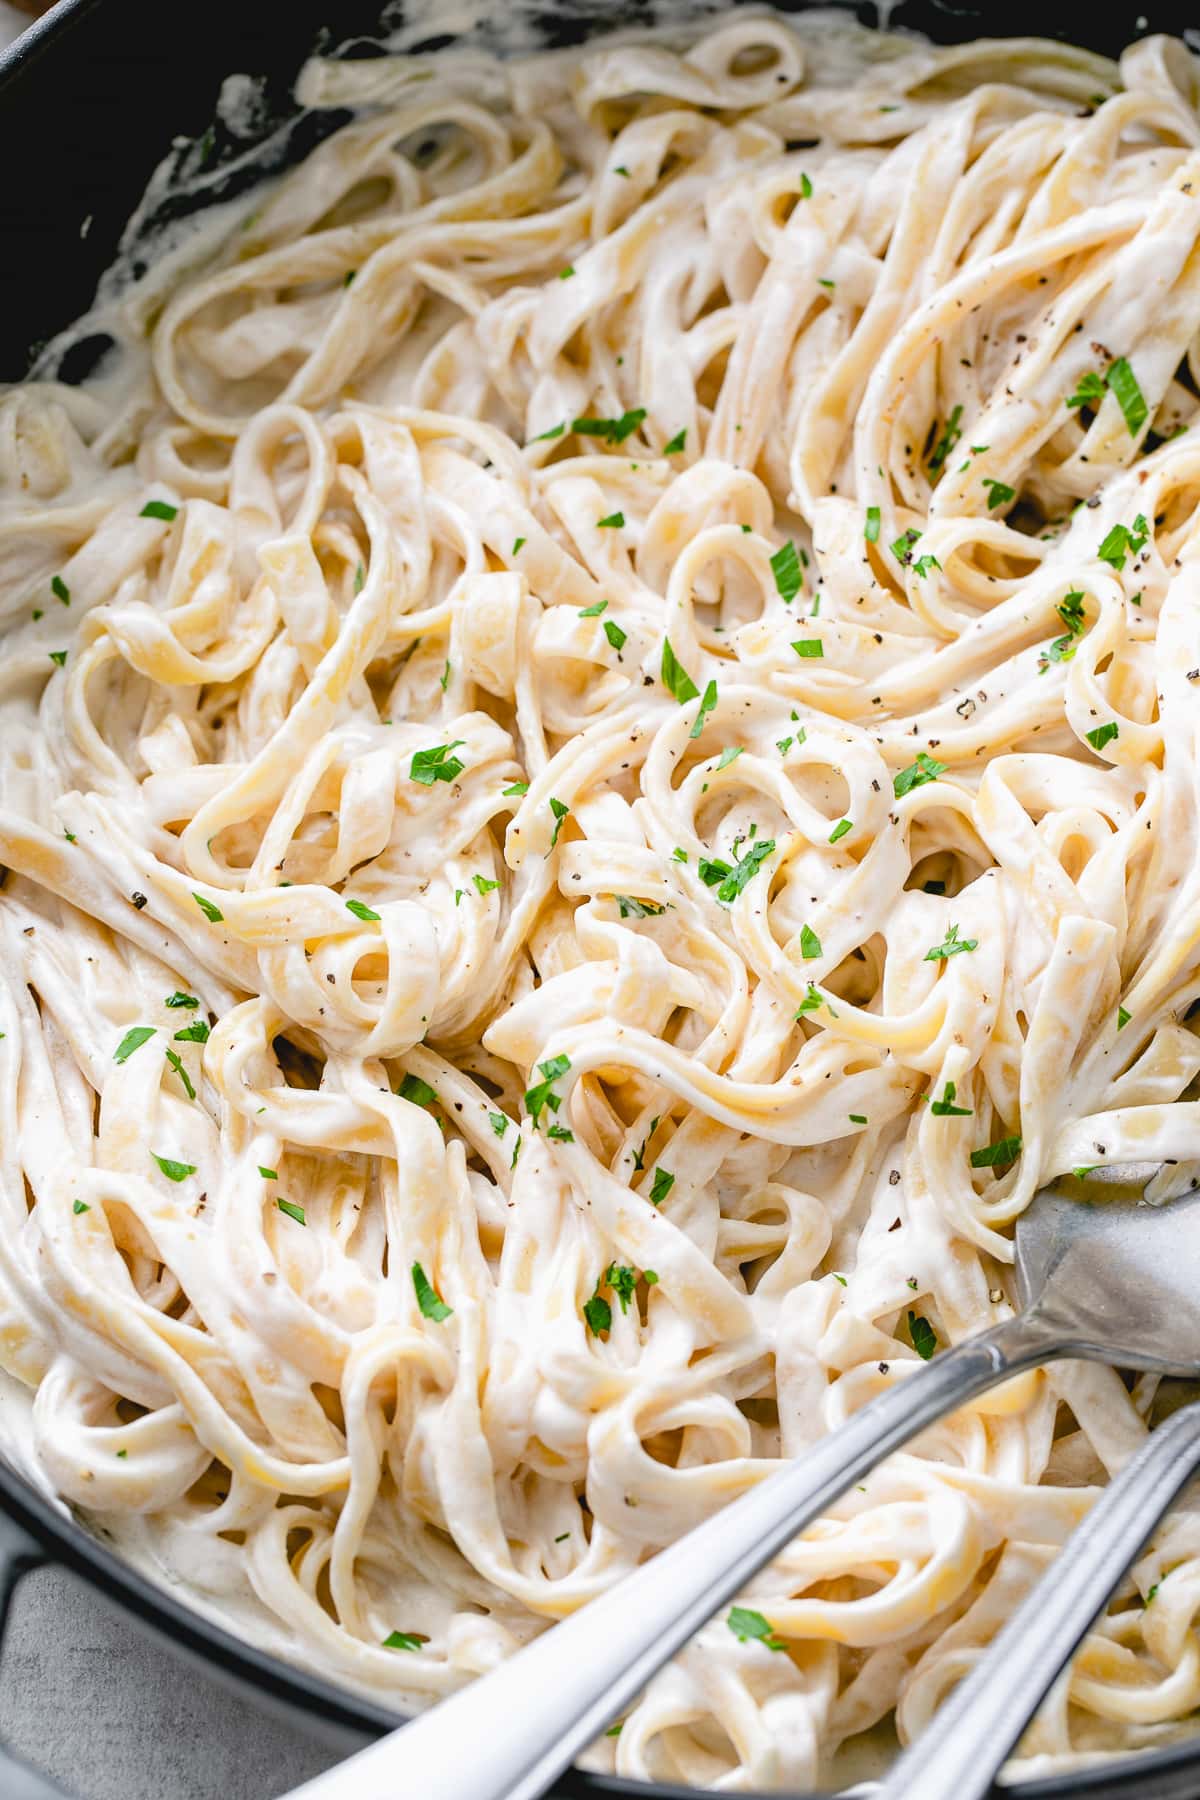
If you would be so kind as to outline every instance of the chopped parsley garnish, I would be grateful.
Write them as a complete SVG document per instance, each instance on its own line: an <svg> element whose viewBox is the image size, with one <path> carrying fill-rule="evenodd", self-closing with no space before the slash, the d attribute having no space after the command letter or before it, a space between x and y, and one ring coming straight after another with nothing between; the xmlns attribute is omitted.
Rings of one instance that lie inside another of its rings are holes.
<svg viewBox="0 0 1200 1800"><path fill-rule="evenodd" d="M834 844L853 829L853 821L846 817L836 823L829 835L829 843Z"/></svg>
<svg viewBox="0 0 1200 1800"><path fill-rule="evenodd" d="M179 509L175 506L159 500L149 500L141 510L140 517L154 519L166 522L172 522L176 517Z"/></svg>
<svg viewBox="0 0 1200 1800"><path fill-rule="evenodd" d="M528 783L519 781L513 783L502 791L503 797L512 797L510 796L522 797L528 793Z"/></svg>
<svg viewBox="0 0 1200 1800"><path fill-rule="evenodd" d="M928 466L931 473L936 475L941 471L949 455L960 440L962 434L960 425L963 409L961 405L955 405L950 414L945 427L936 442L928 461Z"/></svg>
<svg viewBox="0 0 1200 1800"><path fill-rule="evenodd" d="M91 1210L90 1205L80 1199L76 1199L73 1203L73 1214L80 1215Z"/></svg>
<svg viewBox="0 0 1200 1800"><path fill-rule="evenodd" d="M430 747L413 753L410 768L410 779L422 785L431 786L436 782L453 782L464 769L464 763L451 753L466 741L455 740L450 743Z"/></svg>
<svg viewBox="0 0 1200 1800"><path fill-rule="evenodd" d="M115 1051L113 1060L119 1064L124 1064L132 1054L156 1034L156 1027L138 1026L131 1029L124 1035Z"/></svg>
<svg viewBox="0 0 1200 1800"><path fill-rule="evenodd" d="M447 691L451 673L451 662L448 657L445 662L443 671L439 680L439 684L443 692Z"/></svg>
<svg viewBox="0 0 1200 1800"><path fill-rule="evenodd" d="M192 995L177 990L165 1000L165 1005L169 1008L179 1008L194 1009L199 1007L200 1003L199 999Z"/></svg>
<svg viewBox="0 0 1200 1800"><path fill-rule="evenodd" d="M210 1029L206 1021L198 1019L174 1034L174 1041L206 1043L210 1035Z"/></svg>
<svg viewBox="0 0 1200 1800"><path fill-rule="evenodd" d="M874 543L878 541L881 523L881 509L877 506L871 506L867 508L864 532L865 541Z"/></svg>
<svg viewBox="0 0 1200 1800"><path fill-rule="evenodd" d="M732 764L737 758L743 754L743 746L729 746L722 750L717 766L717 772L723 770Z"/></svg>
<svg viewBox="0 0 1200 1800"><path fill-rule="evenodd" d="M50 660L60 667L64 666L67 659L68 653L65 649L48 652Z"/></svg>
<svg viewBox="0 0 1200 1800"><path fill-rule="evenodd" d="M974 951L978 946L978 940L964 940L959 938L957 925L952 924L947 932L945 940L940 944L930 948L925 954L923 960L930 961L944 960L958 954Z"/></svg>
<svg viewBox="0 0 1200 1800"><path fill-rule="evenodd" d="M661 915L664 909L660 904L640 900L632 896L618 894L614 896L618 903L620 918L632 917L637 918L651 917Z"/></svg>
<svg viewBox="0 0 1200 1800"><path fill-rule="evenodd" d="M989 511L1012 500L1016 497L1014 488L996 479L984 477L981 484L988 490L987 506Z"/></svg>
<svg viewBox="0 0 1200 1800"><path fill-rule="evenodd" d="M550 850L554 849L557 843L563 822L569 813L570 807L552 795L547 802L555 820L554 826L550 841Z"/></svg>
<svg viewBox="0 0 1200 1800"><path fill-rule="evenodd" d="M1097 407L1102 403L1106 392L1105 379L1093 370L1084 374L1080 379L1075 392L1065 401L1068 408Z"/></svg>
<svg viewBox="0 0 1200 1800"><path fill-rule="evenodd" d="M610 1305L599 1293L599 1282L596 1290L584 1305L582 1311L590 1333L597 1336L611 1328L612 1322L612 1313Z"/></svg>
<svg viewBox="0 0 1200 1800"><path fill-rule="evenodd" d="M661 678L664 685L681 705L698 697L699 690L677 659L669 639L664 636L661 660ZM715 701L715 684L713 689Z"/></svg>
<svg viewBox="0 0 1200 1800"><path fill-rule="evenodd" d="M910 1310L907 1314L908 1327L913 1348L922 1360L929 1360L936 1352L938 1341L936 1333L926 1318Z"/></svg>
<svg viewBox="0 0 1200 1800"><path fill-rule="evenodd" d="M1106 387L1117 399L1131 437L1136 437L1148 418L1148 407L1130 363L1123 356L1112 362L1103 377L1091 371L1081 378L1075 393L1066 400L1067 408L1096 407L1102 403Z"/></svg>
<svg viewBox="0 0 1200 1800"><path fill-rule="evenodd" d="M561 1097L552 1090L556 1079L570 1070L571 1064L566 1055L559 1055L539 1063L538 1067L544 1079L527 1090L524 1097L524 1102L532 1123L536 1129L544 1107L557 1114L561 1104Z"/></svg>
<svg viewBox="0 0 1200 1800"><path fill-rule="evenodd" d="M415 1261L411 1267L411 1275L419 1309L423 1316L435 1322L441 1322L452 1315L453 1309L444 1302L428 1279L420 1263Z"/></svg>
<svg viewBox="0 0 1200 1800"><path fill-rule="evenodd" d="M623 528L626 522L622 511L618 510L597 520L598 528Z"/></svg>
<svg viewBox="0 0 1200 1800"><path fill-rule="evenodd" d="M956 1083L948 1080L944 1085L942 1098L932 1100L930 1109L933 1114L939 1116L970 1116L972 1109L956 1106Z"/></svg>
<svg viewBox="0 0 1200 1800"><path fill-rule="evenodd" d="M611 443L620 444L638 428L647 416L644 407L631 411L626 411L619 419L586 417L577 418L572 422L571 430L580 435L598 436Z"/></svg>
<svg viewBox="0 0 1200 1800"><path fill-rule="evenodd" d="M947 765L921 751L914 762L896 774L893 779L894 796L898 798L903 797L914 789L934 781L947 771Z"/></svg>
<svg viewBox="0 0 1200 1800"><path fill-rule="evenodd" d="M610 645L618 651L623 647L627 640L627 634L614 620L608 619L603 622L604 633Z"/></svg>
<svg viewBox="0 0 1200 1800"><path fill-rule="evenodd" d="M422 1635L406 1633L397 1630L391 1632L382 1642L382 1647L413 1652L418 1651L428 1639Z"/></svg>
<svg viewBox="0 0 1200 1800"><path fill-rule="evenodd" d="M1086 628L1086 620L1083 608L1083 591L1071 590L1065 595L1063 600L1056 605L1056 610L1071 637L1082 635Z"/></svg>
<svg viewBox="0 0 1200 1800"><path fill-rule="evenodd" d="M688 861L688 853L679 846L675 846L671 854L671 859L685 865Z"/></svg>
<svg viewBox="0 0 1200 1800"><path fill-rule="evenodd" d="M693 740L699 738L704 728L708 716L717 704L718 690L716 680L710 680L707 684L696 717L688 737ZM693 698L696 691L693 687Z"/></svg>
<svg viewBox="0 0 1200 1800"><path fill-rule="evenodd" d="M212 923L223 922L225 916L216 905L201 894L193 891L192 896L200 908L205 917Z"/></svg>
<svg viewBox="0 0 1200 1800"><path fill-rule="evenodd" d="M791 646L797 655L804 659L812 659L823 658L823 641L819 638L796 640Z"/></svg>
<svg viewBox="0 0 1200 1800"><path fill-rule="evenodd" d="M802 586L802 576L795 543L790 540L770 556L770 565L774 574L777 591L784 602L790 604Z"/></svg>
<svg viewBox="0 0 1200 1800"><path fill-rule="evenodd" d="M803 1014L818 1011L823 1003L823 997L811 981L807 986L806 994L797 1009L794 1017L798 1020Z"/></svg>
<svg viewBox="0 0 1200 1800"><path fill-rule="evenodd" d="M278 1171L259 1165L258 1170L259 1175L265 1180L274 1181L278 1181Z"/></svg>
<svg viewBox="0 0 1200 1800"><path fill-rule="evenodd" d="M612 1262L608 1267L599 1285L607 1285L617 1297L623 1314L628 1312L629 1302L635 1291L637 1280L637 1272L633 1267Z"/></svg>
<svg viewBox="0 0 1200 1800"><path fill-rule="evenodd" d="M565 280L574 276L576 272L573 265L568 265L559 271L559 280Z"/></svg>
<svg viewBox="0 0 1200 1800"><path fill-rule="evenodd" d="M397 1091L397 1096L418 1106L425 1107L438 1101L437 1091L428 1083L418 1076L410 1072L406 1072Z"/></svg>
<svg viewBox="0 0 1200 1800"><path fill-rule="evenodd" d="M686 446L687 428L684 427L664 445L663 454L668 455L682 453Z"/></svg>
<svg viewBox="0 0 1200 1800"><path fill-rule="evenodd" d="M362 902L356 899L352 899L345 902L346 909L354 916L360 920L367 922L380 920L381 915Z"/></svg>
<svg viewBox="0 0 1200 1800"><path fill-rule="evenodd" d="M500 885L498 880L487 878L476 872L472 877L472 882L477 892L481 897L497 889Z"/></svg>
<svg viewBox="0 0 1200 1800"><path fill-rule="evenodd" d="M999 1164L1013 1161L1021 1154L1022 1142L1020 1134L1004 1138L970 1153L970 1163L973 1168L993 1167Z"/></svg>
<svg viewBox="0 0 1200 1800"><path fill-rule="evenodd" d="M1148 417L1148 407L1131 366L1125 357L1121 357L1112 363L1105 377L1108 386L1118 401L1130 435L1136 438Z"/></svg>
<svg viewBox="0 0 1200 1800"><path fill-rule="evenodd" d="M511 554L514 558L520 551L527 540L526 536L518 536L514 541Z"/></svg>
<svg viewBox="0 0 1200 1800"><path fill-rule="evenodd" d="M1085 733L1086 738L1089 743L1096 751L1100 751L1110 742L1118 738L1119 734L1118 724L1114 721L1110 721Z"/></svg>
<svg viewBox="0 0 1200 1800"><path fill-rule="evenodd" d="M1140 553L1148 538L1150 528L1144 515L1139 513L1135 518L1132 529L1118 523L1111 528L1097 549L1096 556L1119 572L1123 570L1127 555L1134 556Z"/></svg>
<svg viewBox="0 0 1200 1800"><path fill-rule="evenodd" d="M537 442L555 439L563 435L566 429L565 422L559 424L535 436L530 442Z"/></svg>
<svg viewBox="0 0 1200 1800"><path fill-rule="evenodd" d="M590 618L600 616L607 608L609 603L607 597L579 611L579 618Z"/></svg>
<svg viewBox="0 0 1200 1800"><path fill-rule="evenodd" d="M921 579L927 578L932 569L936 568L940 570L942 566L936 556L929 553L918 558L913 565L916 575Z"/></svg>
<svg viewBox="0 0 1200 1800"><path fill-rule="evenodd" d="M650 1122L648 1130L639 1147L633 1151L633 1167L635 1172L644 1170L644 1153L660 1122L660 1116L655 1115Z"/></svg>
<svg viewBox="0 0 1200 1800"><path fill-rule="evenodd" d="M912 562L912 551L923 533L912 527L908 527L890 546L891 552L904 567Z"/></svg>
<svg viewBox="0 0 1200 1800"><path fill-rule="evenodd" d="M60 575L56 574L52 579L50 584L52 594L64 605L68 607L71 603L70 591Z"/></svg>
<svg viewBox="0 0 1200 1800"><path fill-rule="evenodd" d="M743 891L762 863L775 849L775 840L762 840L751 845L747 852L723 878L717 892L717 900L730 905Z"/></svg>
<svg viewBox="0 0 1200 1800"><path fill-rule="evenodd" d="M657 1207L666 1199L675 1183L675 1175L660 1164L656 1169L650 1191L649 1197L652 1204Z"/></svg>
<svg viewBox="0 0 1200 1800"><path fill-rule="evenodd" d="M807 174L802 173L800 180L800 193L802 198L806 199L811 198L813 191L812 183Z"/></svg>
<svg viewBox="0 0 1200 1800"><path fill-rule="evenodd" d="M304 1208L297 1204L281 1198L277 1198L276 1203L278 1210L286 1215L302 1226L307 1224Z"/></svg>
<svg viewBox="0 0 1200 1800"><path fill-rule="evenodd" d="M359 562L356 568L354 579L353 588L355 595L359 594L362 590L365 584L365 573L363 564Z"/></svg>
<svg viewBox="0 0 1200 1800"><path fill-rule="evenodd" d="M156 1153L150 1152L153 1159L164 1176L174 1183L180 1183L196 1172L196 1166L161 1157Z"/></svg>
<svg viewBox="0 0 1200 1800"><path fill-rule="evenodd" d="M1124 1006L1119 1006L1118 1011L1118 1030L1123 1029L1130 1021L1132 1015Z"/></svg>
<svg viewBox="0 0 1200 1800"><path fill-rule="evenodd" d="M179 1077L189 1100L196 1100L196 1091L180 1055L168 1047L165 1051L166 1059L173 1070Z"/></svg>
<svg viewBox="0 0 1200 1800"><path fill-rule="evenodd" d="M777 1636L773 1627L761 1613L755 1610L735 1606L729 1612L726 1623L739 1642L757 1641L770 1651L784 1651L787 1645Z"/></svg>
<svg viewBox="0 0 1200 1800"><path fill-rule="evenodd" d="M546 1135L551 1139L571 1143L575 1142L572 1131L558 1123L554 1123L548 1129Z"/></svg>
<svg viewBox="0 0 1200 1800"><path fill-rule="evenodd" d="M820 958L823 954L821 942L818 936L806 923L801 929L800 942L802 958L806 960L814 960Z"/></svg>

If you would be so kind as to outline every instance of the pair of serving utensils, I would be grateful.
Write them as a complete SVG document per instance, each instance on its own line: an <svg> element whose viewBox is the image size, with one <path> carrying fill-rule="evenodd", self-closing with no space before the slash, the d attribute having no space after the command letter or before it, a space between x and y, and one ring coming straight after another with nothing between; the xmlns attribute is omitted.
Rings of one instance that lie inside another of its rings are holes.
<svg viewBox="0 0 1200 1800"><path fill-rule="evenodd" d="M1200 1377L1200 1187L1160 1206L1143 1198L1157 1165L1108 1169L1040 1191L1016 1227L1016 1278L1022 1310L1010 1320L941 1354L861 1409L838 1432L771 1476L470 1686L295 1792L293 1800L395 1800L402 1792L428 1800L537 1800L578 1753L627 1708L657 1669L791 1539L884 1457L928 1425L999 1382L1059 1358L1077 1358L1175 1377ZM1060 1671L1178 1492L1200 1464L1199 1402L1175 1410L1101 1495L1070 1543L878 1789L881 1800L980 1800Z"/></svg>

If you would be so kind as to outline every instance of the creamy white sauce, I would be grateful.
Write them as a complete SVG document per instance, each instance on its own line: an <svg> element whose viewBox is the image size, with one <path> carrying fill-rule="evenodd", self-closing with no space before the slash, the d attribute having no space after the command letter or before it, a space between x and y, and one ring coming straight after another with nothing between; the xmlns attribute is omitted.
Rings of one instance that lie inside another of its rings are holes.
<svg viewBox="0 0 1200 1800"><path fill-rule="evenodd" d="M1195 845L1196 487L1192 384L1176 377L1199 327L1196 75L1181 46L1149 39L1121 63L1030 41L942 50L830 14L725 20L695 43L679 24L546 54L513 12L484 45L412 57L422 37L478 23L429 0L377 60L311 62L298 98L356 116L289 176L154 236L173 162L160 169L77 336L108 330L121 348L80 393L36 381L0 397L0 863L0 1135L9 1157L0 1197L0 1435L10 1454L153 1575L257 1642L402 1707L436 1700L822 1435L928 1352L1008 1313L1009 1225L1039 1185L1070 1168L1195 1151ZM762 1790L862 1779L924 1722L1149 1426L1154 1384L1066 1366L968 1407L851 1493L745 1595L790 1656L711 1622L588 1760L628 1775ZM1200 1701L1178 1656L1195 1552L1187 1518L1167 1523L1076 1666L1072 1699L1038 1719L1024 1750L1039 1769L1170 1737ZM258 129L258 88L232 77L221 114L239 138ZM181 169L197 194L218 179L197 151Z"/></svg>

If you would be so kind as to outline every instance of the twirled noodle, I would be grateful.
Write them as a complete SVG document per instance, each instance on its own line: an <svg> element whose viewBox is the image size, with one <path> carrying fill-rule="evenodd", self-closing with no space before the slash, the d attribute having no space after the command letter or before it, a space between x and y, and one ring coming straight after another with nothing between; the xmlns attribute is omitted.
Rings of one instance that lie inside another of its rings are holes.
<svg viewBox="0 0 1200 1800"><path fill-rule="evenodd" d="M311 64L303 93L355 116L228 230L216 256L115 307L121 384L16 386L0 403L2 670L0 968L0 1355L32 1397L35 1460L56 1490L249 1633L364 1690L427 1701L486 1667L822 1435L934 1350L1007 1316L1011 1225L1040 1183L1083 1165L1198 1157L1200 460L1200 128L1195 67L1182 45L1150 37L1119 62L1025 39L953 48L742 14L691 45L645 39L500 64L476 55ZM739 1789L835 1780L889 1714L908 1739L975 1658L1154 1419L1156 1382L1068 1366L981 1399L889 1462L759 1576L746 1600L768 1640L713 1620L593 1755L622 1773ZM1191 1511L1166 1526L1027 1740L1051 1762L1162 1739L1200 1704L1200 1535Z"/></svg>

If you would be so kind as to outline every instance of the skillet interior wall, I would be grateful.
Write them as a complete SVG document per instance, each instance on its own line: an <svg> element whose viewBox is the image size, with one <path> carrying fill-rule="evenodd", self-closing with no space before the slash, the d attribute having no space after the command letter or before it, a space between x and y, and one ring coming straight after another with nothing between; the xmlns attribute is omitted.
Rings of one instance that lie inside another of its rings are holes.
<svg viewBox="0 0 1200 1800"><path fill-rule="evenodd" d="M294 76L313 48L355 57L377 54L379 33L418 30L408 47L427 53L456 40L499 48L518 39L524 47L568 45L620 26L665 24L730 10L739 0L335 0L207 0L202 19L143 0L67 0L57 26L0 62L0 243L0 380L19 380L42 345L86 311L156 167L170 154L169 173L188 183L188 197L170 196L151 213L134 247L134 272L164 224L213 201L234 197L242 188L299 157L342 122L346 114L299 115L290 97ZM1200 37L1197 16L1184 0L1168 0L1141 14L1136 1L1086 10L1075 0L991 0L991 4L946 4L944 0L900 0L893 6L865 1L846 7L862 24L911 28L946 44L983 36L1049 35L1112 54L1149 29ZM223 78L243 71L255 77L257 96L243 137L213 119ZM67 381L83 379L107 345L84 338L55 371ZM803 0L779 0L782 11L806 11Z"/></svg>

